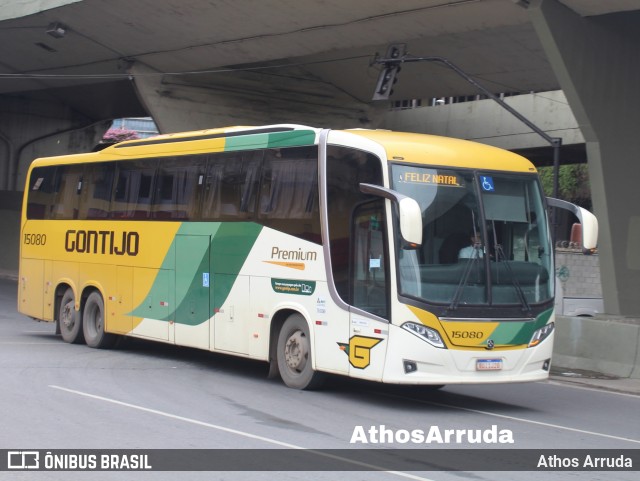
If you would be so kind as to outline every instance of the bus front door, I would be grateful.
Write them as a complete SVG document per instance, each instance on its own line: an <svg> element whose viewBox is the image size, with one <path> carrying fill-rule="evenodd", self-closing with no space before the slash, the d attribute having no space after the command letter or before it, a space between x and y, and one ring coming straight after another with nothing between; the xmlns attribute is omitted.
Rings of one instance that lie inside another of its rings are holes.
<svg viewBox="0 0 640 481"><path fill-rule="evenodd" d="M349 347L350 375L355 377L380 381L382 378L387 346L389 307L388 263L386 257L387 248L385 240L386 225L383 199L377 199L358 205L354 210L352 221L352 243L350 264L352 305L358 309L351 311Z"/></svg>

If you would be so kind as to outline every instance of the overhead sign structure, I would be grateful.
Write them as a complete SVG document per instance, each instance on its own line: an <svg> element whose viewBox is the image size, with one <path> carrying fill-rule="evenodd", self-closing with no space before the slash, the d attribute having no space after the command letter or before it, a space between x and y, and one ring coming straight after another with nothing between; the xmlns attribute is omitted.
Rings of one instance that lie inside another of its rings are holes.
<svg viewBox="0 0 640 481"><path fill-rule="evenodd" d="M394 44L389 46L385 59L397 60L394 62L386 62L383 69L380 74L373 97L373 100L387 100L393 92L392 88L395 82L397 81L396 76L401 69L400 64L400 60L404 57L406 46L405 44Z"/></svg>

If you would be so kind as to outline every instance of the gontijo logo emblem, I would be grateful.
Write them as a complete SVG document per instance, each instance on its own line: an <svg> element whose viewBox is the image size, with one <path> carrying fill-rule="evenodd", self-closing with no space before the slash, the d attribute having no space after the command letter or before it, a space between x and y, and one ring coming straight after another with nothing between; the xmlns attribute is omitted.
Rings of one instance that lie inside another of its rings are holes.
<svg viewBox="0 0 640 481"><path fill-rule="evenodd" d="M370 365L370 359L371 361L370 353L371 349L381 342L384 339L361 336L352 336L348 344L344 343L337 343L341 349L349 356L349 361L352 366L359 369L364 369Z"/></svg>

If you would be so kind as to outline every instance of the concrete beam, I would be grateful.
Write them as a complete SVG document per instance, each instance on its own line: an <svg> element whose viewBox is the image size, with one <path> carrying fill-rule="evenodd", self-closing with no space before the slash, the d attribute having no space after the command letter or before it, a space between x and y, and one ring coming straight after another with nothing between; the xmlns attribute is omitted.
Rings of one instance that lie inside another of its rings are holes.
<svg viewBox="0 0 640 481"><path fill-rule="evenodd" d="M556 0L534 0L529 10L532 21L557 77L565 93L586 141L594 209L600 224L600 238L599 247L605 312L631 316L640 314L640 297L637 292L640 281L640 191L638 188L640 140L636 127L640 124L640 92L636 81L640 76L640 64L637 53L640 37L633 15L622 13L596 17L582 17Z"/></svg>
<svg viewBox="0 0 640 481"><path fill-rule="evenodd" d="M18 2L14 0L0 0L0 21L15 18L19 18L38 13L47 10L56 8L81 1L83 0L27 0Z"/></svg>
<svg viewBox="0 0 640 481"><path fill-rule="evenodd" d="M393 130L428 133L472 140L510 150L550 147L548 143L493 100L474 101L422 107L413 109L389 111L384 118L383 127ZM563 139L563 145L584 144L584 139L563 91L551 91L508 97L504 99L506 103L552 137L559 137Z"/></svg>
<svg viewBox="0 0 640 481"><path fill-rule="evenodd" d="M139 99L154 119L160 131L166 133L238 125L256 125L280 123L295 123L336 128L373 126L380 122L382 111L348 95L331 84L314 78L307 72L293 70L260 72L243 71L185 76L162 75L137 62L129 69L134 78Z"/></svg>

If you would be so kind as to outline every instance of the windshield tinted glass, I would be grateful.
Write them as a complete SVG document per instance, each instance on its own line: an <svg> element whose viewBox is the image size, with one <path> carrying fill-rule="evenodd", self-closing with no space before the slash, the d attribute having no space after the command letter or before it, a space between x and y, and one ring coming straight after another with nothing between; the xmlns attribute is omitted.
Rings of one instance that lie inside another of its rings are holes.
<svg viewBox="0 0 640 481"><path fill-rule="evenodd" d="M399 165L392 165L393 189L418 201L422 209L423 225L423 243L418 250L401 250L397 252L401 293L431 303L444 304L454 309L460 305L491 305L520 304L524 308L550 300L553 286L552 265L552 253L541 192L535 175L516 175Z"/></svg>

